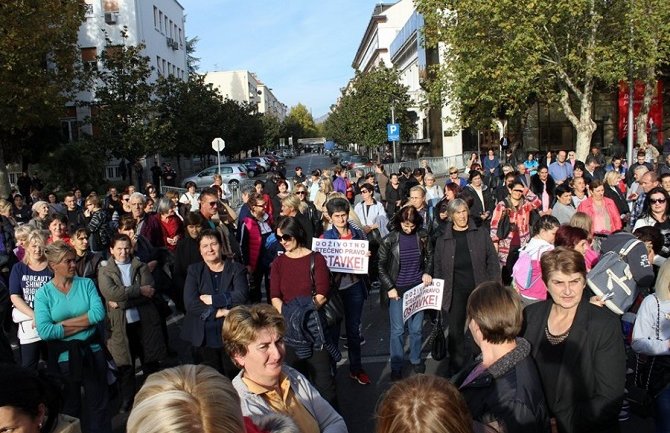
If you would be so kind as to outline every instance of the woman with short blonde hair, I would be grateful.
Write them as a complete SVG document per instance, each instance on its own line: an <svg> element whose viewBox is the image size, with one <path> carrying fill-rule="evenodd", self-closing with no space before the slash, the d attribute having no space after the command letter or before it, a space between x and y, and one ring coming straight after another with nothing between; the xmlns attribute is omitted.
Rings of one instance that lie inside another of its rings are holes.
<svg viewBox="0 0 670 433"><path fill-rule="evenodd" d="M127 423L127 433L162 433L170 431L184 433L244 433L245 429L238 395L230 381L211 367L203 365L183 365L160 371L149 376L135 398L135 402Z"/></svg>

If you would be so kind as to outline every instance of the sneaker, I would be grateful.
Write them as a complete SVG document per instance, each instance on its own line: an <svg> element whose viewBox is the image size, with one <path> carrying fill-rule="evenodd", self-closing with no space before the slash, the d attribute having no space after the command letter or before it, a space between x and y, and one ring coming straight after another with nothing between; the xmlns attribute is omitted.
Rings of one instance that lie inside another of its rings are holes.
<svg viewBox="0 0 670 433"><path fill-rule="evenodd" d="M412 367L415 374L421 374L425 373L425 370L426 368L424 363L420 363L418 364L413 364Z"/></svg>
<svg viewBox="0 0 670 433"><path fill-rule="evenodd" d="M359 370L358 372L354 373L355 372L350 372L350 378L351 378L356 381L360 384L363 385L367 385L371 384L370 378L364 370Z"/></svg>
<svg viewBox="0 0 670 433"><path fill-rule="evenodd" d="M391 381L395 382L396 381L402 380L402 372L398 370L392 370L391 373Z"/></svg>
<svg viewBox="0 0 670 433"><path fill-rule="evenodd" d="M630 405L627 400L624 399L623 402L622 407L619 414L618 415L618 421L622 422L624 421L628 421L630 418Z"/></svg>

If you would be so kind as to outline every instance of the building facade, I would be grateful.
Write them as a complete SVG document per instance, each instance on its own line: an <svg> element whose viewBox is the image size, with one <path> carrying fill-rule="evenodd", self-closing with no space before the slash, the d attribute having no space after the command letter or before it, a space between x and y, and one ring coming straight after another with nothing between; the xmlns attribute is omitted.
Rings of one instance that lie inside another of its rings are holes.
<svg viewBox="0 0 670 433"><path fill-rule="evenodd" d="M281 121L283 121L287 114L287 106L279 101L272 91L272 89L265 84L253 73L247 70L237 70L233 71L217 71L205 73L205 82L213 85L219 92L223 98L237 101L243 103L253 104L257 105L258 112L273 115Z"/></svg>

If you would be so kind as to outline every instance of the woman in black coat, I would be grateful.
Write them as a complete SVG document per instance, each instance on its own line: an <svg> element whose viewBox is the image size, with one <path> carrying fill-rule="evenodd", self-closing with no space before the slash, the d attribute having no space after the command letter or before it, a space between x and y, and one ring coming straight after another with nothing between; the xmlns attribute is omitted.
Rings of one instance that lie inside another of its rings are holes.
<svg viewBox="0 0 670 433"><path fill-rule="evenodd" d="M623 401L626 371L626 359L619 318L608 310L591 304L582 296L586 283L586 271L583 255L576 250L559 247L544 254L541 259L542 277L551 296L548 300L525 307L522 336L531 343L533 357L539 370L550 415L555 418L560 433L578 433L619 432L618 415Z"/></svg>
<svg viewBox="0 0 670 433"><path fill-rule="evenodd" d="M194 263L189 267L184 289L184 303L186 311L182 327L181 338L192 345L197 362L211 366L231 379L239 372L223 348L222 331L223 322L230 309L249 302L249 289L246 268L241 264L230 259L222 259L221 240L218 231L204 230L199 234L198 243L203 262Z"/></svg>
<svg viewBox="0 0 670 433"><path fill-rule="evenodd" d="M608 171L604 178L604 196L613 200L617 207L618 211L622 216L622 220L626 221L630 211L624 194L620 189L618 185L619 184L620 174L615 171Z"/></svg>
<svg viewBox="0 0 670 433"><path fill-rule="evenodd" d="M469 359L469 352L465 346L466 308L467 299L476 286L486 281L501 281L501 270L497 254L488 231L477 227L473 219L468 217L469 208L463 199L458 198L448 202L447 211L451 222L447 223L442 236L435 241L433 278L443 279L445 290L442 307L443 311L448 312L449 333L448 337L449 365L450 376L459 371ZM448 371L440 371L441 374L448 374Z"/></svg>

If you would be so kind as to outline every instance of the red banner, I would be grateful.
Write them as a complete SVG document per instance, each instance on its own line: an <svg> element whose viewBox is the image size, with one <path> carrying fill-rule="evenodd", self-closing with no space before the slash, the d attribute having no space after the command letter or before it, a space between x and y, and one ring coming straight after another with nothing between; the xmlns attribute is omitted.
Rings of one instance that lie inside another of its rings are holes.
<svg viewBox="0 0 670 433"><path fill-rule="evenodd" d="M663 115L662 93L663 89L663 85L661 81L657 81L656 93L653 97L647 125L648 142L658 146L663 143L662 123ZM621 81L618 86L619 92L618 102L619 110L619 117L618 128L619 138L622 143L626 143L628 131L628 111L629 95L628 82ZM634 119L638 117L644 96L644 83L636 80L634 90L634 98L633 107ZM634 143L637 139L637 132L635 122L633 126Z"/></svg>

